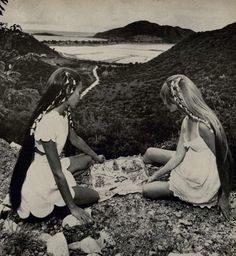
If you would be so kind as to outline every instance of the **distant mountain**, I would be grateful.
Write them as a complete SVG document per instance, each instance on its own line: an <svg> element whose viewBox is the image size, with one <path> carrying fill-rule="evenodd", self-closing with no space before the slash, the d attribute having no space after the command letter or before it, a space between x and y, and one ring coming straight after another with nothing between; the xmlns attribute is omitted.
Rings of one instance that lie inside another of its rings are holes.
<svg viewBox="0 0 236 256"><path fill-rule="evenodd" d="M40 32L38 33L34 33L31 35L36 35L49 36L61 36L58 34L56 34L48 32Z"/></svg>
<svg viewBox="0 0 236 256"><path fill-rule="evenodd" d="M185 29L178 27L167 26L167 25L162 26L155 23L152 23L148 21L138 21L127 25L123 27L110 30L103 32L97 33L93 36L97 38L102 38L106 39L124 41L150 41L171 43L175 43L190 35L195 32L189 29Z"/></svg>
<svg viewBox="0 0 236 256"><path fill-rule="evenodd" d="M177 135L180 124L181 118L174 113L169 113L162 101L159 95L161 86L168 76L175 74L184 74L191 78L201 90L206 101L217 113L225 128L229 139L230 145L236 146L236 71L236 22L222 29L213 31L194 33L154 59L144 64L136 64L114 69L110 66L100 68L99 76L101 81L99 85L88 94L81 102L79 109L78 120L81 127L80 133L84 135L92 145L103 152L109 157L113 157L128 154L132 155L143 151L148 147L164 141Z"/></svg>

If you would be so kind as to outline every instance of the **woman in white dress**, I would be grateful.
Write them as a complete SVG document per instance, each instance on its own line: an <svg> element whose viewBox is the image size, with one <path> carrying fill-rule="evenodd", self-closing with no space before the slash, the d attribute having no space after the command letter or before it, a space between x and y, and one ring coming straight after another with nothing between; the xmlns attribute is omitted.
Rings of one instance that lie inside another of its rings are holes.
<svg viewBox="0 0 236 256"><path fill-rule="evenodd" d="M174 197L201 207L207 206L209 208L218 204L226 218L229 219L229 196L231 188L233 162L223 127L213 111L207 105L204 101L200 92L193 82L184 75L175 75L168 78L161 89L161 97L164 103L171 112L178 110L182 111L186 115L182 123L179 140L176 151L172 151L156 148L148 148L143 157L144 164L159 164L163 166L148 179L148 184L144 184L143 191L144 196L153 199ZM159 177L171 171L169 181L156 181Z"/></svg>
<svg viewBox="0 0 236 256"><path fill-rule="evenodd" d="M82 187L77 185L74 176L86 169L94 162L102 163L104 160L104 156L98 155L86 144L84 140L77 135L74 128L70 110L76 107L80 98L80 94L82 87L82 82L78 73L74 70L67 68L58 68L50 77L47 83L47 90L39 102L31 118L13 173L10 186L10 198L13 210L16 210L21 219L44 218L54 213L56 209L67 208L73 216L84 222L91 221L91 217L80 207L94 203L98 201L99 197L98 193L91 189ZM67 139L74 146L85 153L69 157L62 157L62 153Z"/></svg>

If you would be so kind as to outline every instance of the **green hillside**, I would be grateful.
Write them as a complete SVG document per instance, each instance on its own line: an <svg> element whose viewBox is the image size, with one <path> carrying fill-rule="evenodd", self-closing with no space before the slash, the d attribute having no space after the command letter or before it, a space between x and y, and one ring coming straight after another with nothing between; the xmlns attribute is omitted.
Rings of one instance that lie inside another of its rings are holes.
<svg viewBox="0 0 236 256"><path fill-rule="evenodd" d="M231 145L235 145L236 141L236 76L235 72L236 68L236 32L235 23L220 30L206 32L196 33L190 36L156 58L145 64L132 65L117 69L110 67L100 67L101 83L82 101L78 113L77 118L80 124L80 132L87 137L92 144L108 156L112 157L143 152L147 147L171 138L176 136L180 123L180 117L169 113L163 105L159 96L160 89L163 83L168 76L179 73L187 75L200 87L206 101L217 113L225 128Z"/></svg>

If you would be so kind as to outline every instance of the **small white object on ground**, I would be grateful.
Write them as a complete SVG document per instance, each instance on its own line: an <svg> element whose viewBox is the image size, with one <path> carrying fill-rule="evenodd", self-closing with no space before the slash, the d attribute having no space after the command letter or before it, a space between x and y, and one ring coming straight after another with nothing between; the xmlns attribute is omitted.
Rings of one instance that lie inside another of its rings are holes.
<svg viewBox="0 0 236 256"><path fill-rule="evenodd" d="M84 252L85 253L89 254L96 253L101 254L101 249L96 240L89 236L84 239L78 242L76 242L69 244L69 249L74 250L78 250L78 249Z"/></svg>
<svg viewBox="0 0 236 256"><path fill-rule="evenodd" d="M2 203L5 207L6 206L11 207L10 198L8 193Z"/></svg>
<svg viewBox="0 0 236 256"><path fill-rule="evenodd" d="M20 150L21 149L21 145L18 144L14 142L11 142L10 145L11 148L17 148L15 149Z"/></svg>
<svg viewBox="0 0 236 256"><path fill-rule="evenodd" d="M46 233L42 233L38 236L38 240L39 240L44 243L47 244L48 240L52 237L50 234Z"/></svg>
<svg viewBox="0 0 236 256"><path fill-rule="evenodd" d="M18 225L13 221L9 219L6 219L4 222L3 226L3 230L7 232L8 234L12 234L16 232L16 231L20 229Z"/></svg>
<svg viewBox="0 0 236 256"><path fill-rule="evenodd" d="M200 253L182 253L184 254L178 253L171 253L167 255L170 256L204 256Z"/></svg>
<svg viewBox="0 0 236 256"><path fill-rule="evenodd" d="M55 234L55 235L48 239L47 244L47 254L51 256L69 256L69 252L68 247L64 234L62 232Z"/></svg>
<svg viewBox="0 0 236 256"><path fill-rule="evenodd" d="M0 206L0 218L1 218L8 214L11 210L11 208L9 208L9 207L2 204Z"/></svg>
<svg viewBox="0 0 236 256"><path fill-rule="evenodd" d="M102 249L106 247L107 245L114 246L116 243L112 236L107 231L103 230L100 231L100 236L98 240L97 238L97 242L101 248Z"/></svg>
<svg viewBox="0 0 236 256"><path fill-rule="evenodd" d="M83 223L75 217L74 216L70 214L70 215L67 216L63 219L62 226L64 229L66 226L70 227L79 226L83 225Z"/></svg>

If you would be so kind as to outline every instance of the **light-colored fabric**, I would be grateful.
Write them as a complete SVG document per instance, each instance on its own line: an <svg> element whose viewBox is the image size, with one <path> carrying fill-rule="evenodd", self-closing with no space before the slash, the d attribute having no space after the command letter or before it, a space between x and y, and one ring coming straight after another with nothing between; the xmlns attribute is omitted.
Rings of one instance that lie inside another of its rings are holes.
<svg viewBox="0 0 236 256"><path fill-rule="evenodd" d="M43 117L37 125L34 136L35 136L35 145L38 149L40 152L44 152L44 150L41 141L48 141L52 140L52 141L56 142L56 146L59 154L61 153L66 141L68 134L68 119L67 115L63 116L58 113L57 111L53 110L48 113L43 116Z"/></svg>
<svg viewBox="0 0 236 256"><path fill-rule="evenodd" d="M53 211L54 205L59 206L65 206L65 203L58 189L51 169L47 160L46 155L41 155L35 152L35 157L28 170L21 192L22 198L21 204L17 212L21 218L27 218L31 212L37 218L45 217ZM35 133L35 145L39 151L44 152L41 141L55 141L59 156L64 146L68 133L68 120L67 116L62 116L56 111L53 110L46 114L38 124ZM68 184L71 193L74 198L74 191L72 187L76 185L76 182L73 176L67 169L70 164L69 158L60 158L62 169Z"/></svg>
<svg viewBox="0 0 236 256"><path fill-rule="evenodd" d="M199 133L199 122L197 123L196 132L196 136L193 140L188 141L186 137L186 127L188 120L188 116L184 120L183 129L180 131L183 133L184 145L187 151L183 160L176 168L172 170L169 180L169 187L171 191L173 191L174 195L180 198L180 199L201 207L210 207L216 205L217 203L218 192L220 187L220 181L218 173L217 165L215 156L203 139Z"/></svg>

